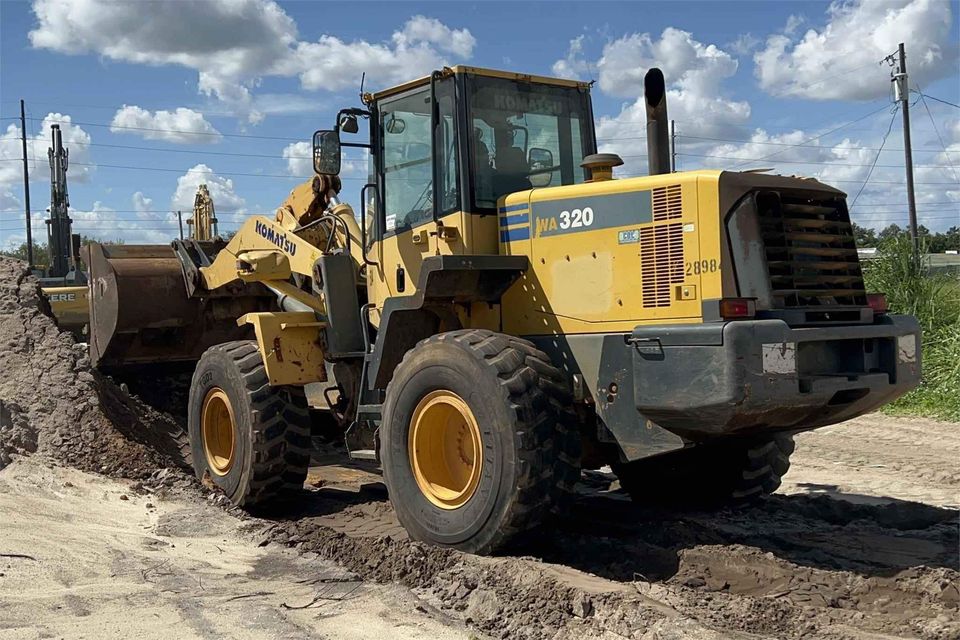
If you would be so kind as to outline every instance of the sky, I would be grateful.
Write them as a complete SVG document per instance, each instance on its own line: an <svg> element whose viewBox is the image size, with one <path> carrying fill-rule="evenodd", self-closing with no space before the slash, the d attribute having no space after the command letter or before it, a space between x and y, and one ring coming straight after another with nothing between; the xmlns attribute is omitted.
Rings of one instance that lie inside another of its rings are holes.
<svg viewBox="0 0 960 640"><path fill-rule="evenodd" d="M104 0L4 0L0 2L0 247L17 246L25 240L19 99L25 99L34 237L44 239L49 186L50 123L60 123L70 155L68 178L74 231L105 240L166 243L177 233L176 210L190 211L198 183L208 183L224 231L235 230L246 216L273 212L294 186L311 175L309 139L314 129L331 128L338 108L358 105L361 75L366 74L365 91L384 88L457 63L592 81L599 149L619 153L626 162L616 175L642 175L646 170L642 75L656 65L666 75L668 110L676 122L678 168L773 169L782 174L812 176L847 192L854 221L872 227L907 223L902 124L891 97L890 67L882 60L906 42L919 223L937 231L960 224L960 4L946 0L854 0L830 2L369 2L339 3L233 0L116 2ZM345 165L345 199L357 205L356 192L365 180L363 158L354 150Z"/></svg>

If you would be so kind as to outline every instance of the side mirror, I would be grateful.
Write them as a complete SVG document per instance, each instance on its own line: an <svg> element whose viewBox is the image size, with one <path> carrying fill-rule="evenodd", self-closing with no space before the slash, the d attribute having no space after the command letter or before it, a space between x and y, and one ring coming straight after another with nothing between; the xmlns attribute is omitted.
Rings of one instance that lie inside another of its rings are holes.
<svg viewBox="0 0 960 640"><path fill-rule="evenodd" d="M357 117L353 114L344 114L341 118L339 124L339 129L347 133L353 134L357 133L359 129Z"/></svg>
<svg viewBox="0 0 960 640"><path fill-rule="evenodd" d="M313 164L315 173L323 175L338 175L341 167L341 146L338 132L329 130L315 131L313 138Z"/></svg>
<svg viewBox="0 0 960 640"><path fill-rule="evenodd" d="M531 170L547 168L554 166L553 155L549 149L533 147L529 150L528 157L528 163L531 169Z"/></svg>
<svg viewBox="0 0 960 640"><path fill-rule="evenodd" d="M389 119L385 122L385 130L391 134L401 134L405 129L405 121L394 114L391 114Z"/></svg>
<svg viewBox="0 0 960 640"><path fill-rule="evenodd" d="M528 157L528 164L530 173L529 177L532 187L548 187L552 180L554 167L553 153L548 149L534 147L529 150Z"/></svg>

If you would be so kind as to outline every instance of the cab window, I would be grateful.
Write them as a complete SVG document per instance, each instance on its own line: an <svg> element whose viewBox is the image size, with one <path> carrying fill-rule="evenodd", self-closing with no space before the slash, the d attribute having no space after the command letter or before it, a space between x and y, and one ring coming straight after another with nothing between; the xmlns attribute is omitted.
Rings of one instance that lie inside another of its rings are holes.
<svg viewBox="0 0 960 640"><path fill-rule="evenodd" d="M433 220L433 180L430 125L430 91L427 87L383 103L380 112L385 219L384 231L387 236ZM440 111L439 146L441 153L439 165L441 202L440 214L455 210L459 199L458 185L456 132L454 117L452 82L440 82L437 87L437 98Z"/></svg>
<svg viewBox="0 0 960 640"><path fill-rule="evenodd" d="M575 87L560 87L496 78L469 75L467 82L469 99L468 128L471 133L468 146L473 179L472 188L473 206L481 211L493 209L500 198L508 194L536 187L574 184L587 180L586 172L579 165L583 158L591 153L592 138L586 129L589 125L589 107L586 95Z"/></svg>

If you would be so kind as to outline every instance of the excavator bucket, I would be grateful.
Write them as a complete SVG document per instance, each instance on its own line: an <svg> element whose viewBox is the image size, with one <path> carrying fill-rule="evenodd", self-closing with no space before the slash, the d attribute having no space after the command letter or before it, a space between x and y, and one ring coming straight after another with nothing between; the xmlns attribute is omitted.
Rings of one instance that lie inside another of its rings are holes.
<svg viewBox="0 0 960 640"><path fill-rule="evenodd" d="M102 369L114 369L140 365L195 361L208 348L219 343L253 337L249 326L237 326L236 319L244 313L269 308L269 296L192 297L188 294L181 262L170 245L106 245L91 243L83 249L83 259L89 270L90 304L89 339L91 364Z"/></svg>

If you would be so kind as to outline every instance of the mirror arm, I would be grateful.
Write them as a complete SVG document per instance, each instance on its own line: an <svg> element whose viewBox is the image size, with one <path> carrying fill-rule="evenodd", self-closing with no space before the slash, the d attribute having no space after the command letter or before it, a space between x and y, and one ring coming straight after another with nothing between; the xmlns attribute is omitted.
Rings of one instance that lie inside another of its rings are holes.
<svg viewBox="0 0 960 640"><path fill-rule="evenodd" d="M439 71L432 71L430 80L431 138L432 179L433 219L435 223L439 223L440 211L440 203L439 166L437 150L437 131L439 124L439 107L436 95L436 84L437 80L442 78L442 73Z"/></svg>

